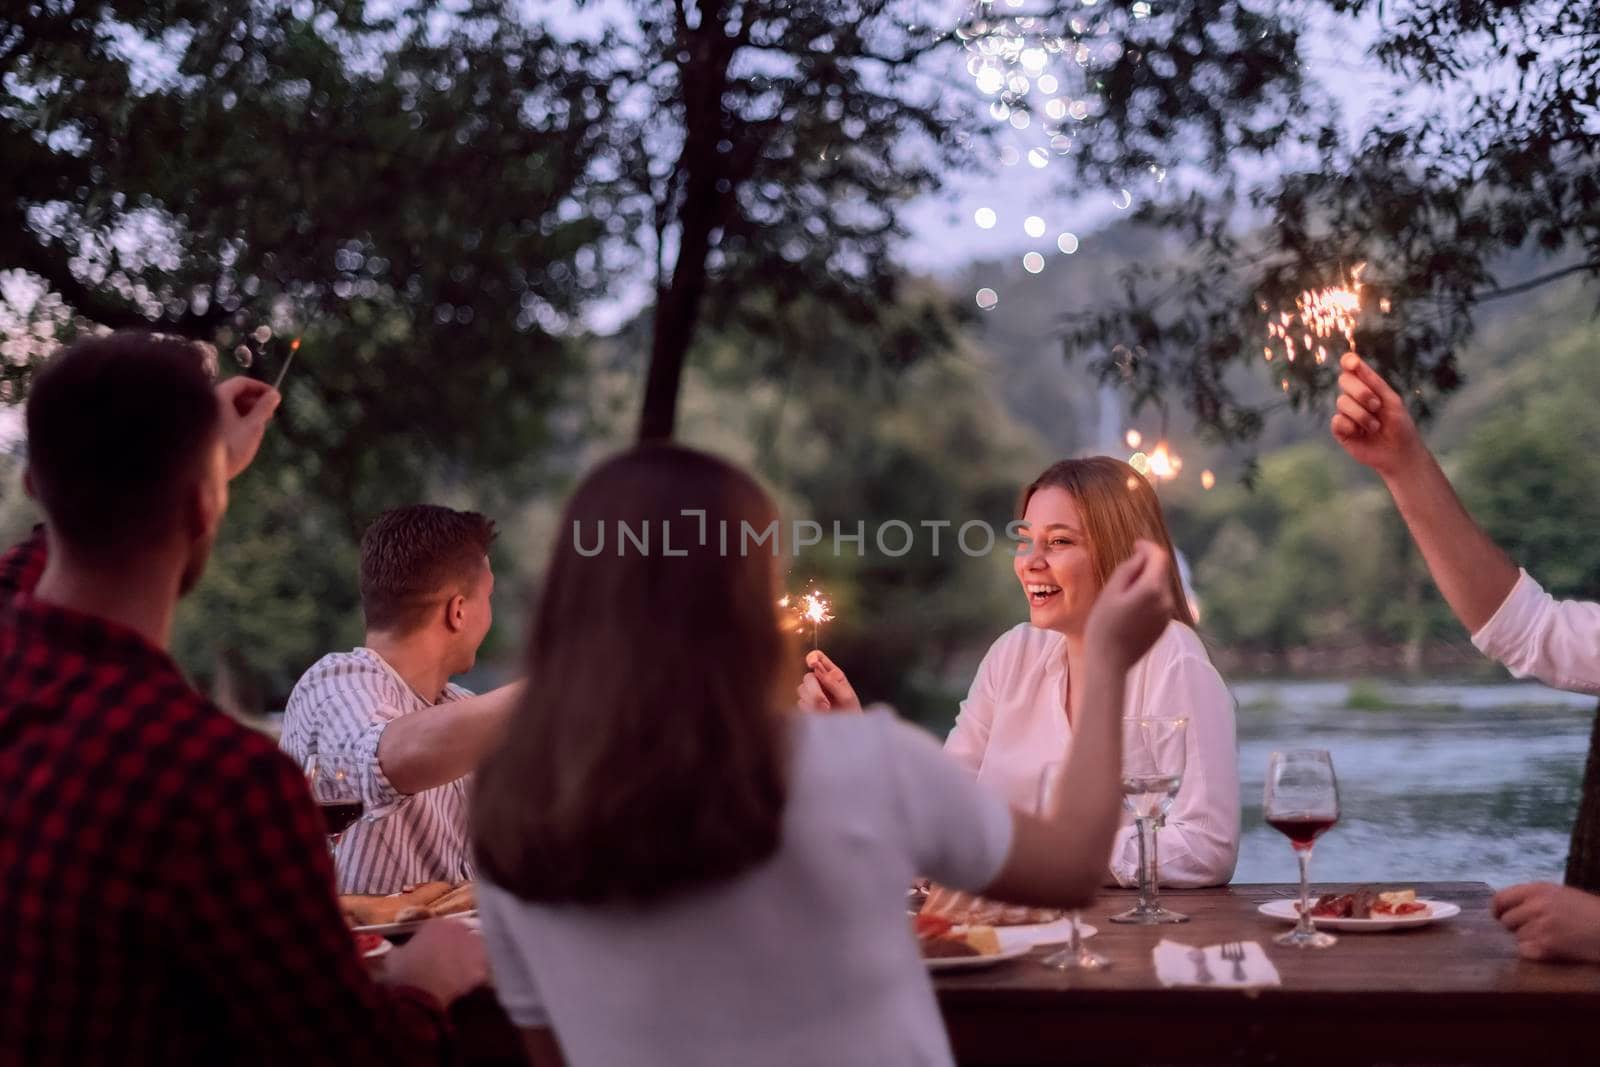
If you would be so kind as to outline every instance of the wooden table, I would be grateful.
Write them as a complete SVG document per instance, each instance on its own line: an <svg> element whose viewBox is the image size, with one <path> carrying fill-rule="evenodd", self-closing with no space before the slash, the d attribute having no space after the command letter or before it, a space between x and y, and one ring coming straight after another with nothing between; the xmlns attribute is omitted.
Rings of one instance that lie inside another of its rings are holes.
<svg viewBox="0 0 1600 1067"><path fill-rule="evenodd" d="M1089 943L1115 965L1101 972L1058 972L1037 964L1050 947L990 969L943 976L935 984L957 1058L964 1067L1081 1064L1275 1063L1289 1064L1465 1063L1600 1063L1600 967L1528 963L1517 958L1513 937L1495 922L1489 910L1491 889L1483 883L1412 883L1420 896L1455 902L1463 909L1458 917L1416 929L1373 934L1343 933L1334 947L1318 950L1282 948L1270 941L1288 925L1256 914L1259 902L1298 895L1298 886L1259 884L1163 893L1164 904L1192 917L1187 924L1151 928L1111 924L1108 916L1129 906L1131 893L1107 892L1083 916L1101 932ZM1259 942L1280 973L1282 986L1256 990L1163 988L1155 976L1151 950L1164 938L1198 946L1234 940ZM1318 892L1351 888L1319 884Z"/></svg>

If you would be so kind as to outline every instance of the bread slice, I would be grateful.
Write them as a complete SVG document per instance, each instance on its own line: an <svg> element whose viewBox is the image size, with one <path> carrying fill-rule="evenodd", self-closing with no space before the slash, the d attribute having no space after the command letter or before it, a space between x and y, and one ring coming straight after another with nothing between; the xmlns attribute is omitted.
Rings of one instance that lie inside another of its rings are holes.
<svg viewBox="0 0 1600 1067"><path fill-rule="evenodd" d="M435 916L444 916L472 910L476 907L473 882L465 882L428 904L428 910Z"/></svg>
<svg viewBox="0 0 1600 1067"><path fill-rule="evenodd" d="M351 894L339 896L341 907L354 926L387 924L426 916L432 912L416 913L416 909L426 909L434 902L451 890L450 882L434 881L411 887L401 892L387 895Z"/></svg>

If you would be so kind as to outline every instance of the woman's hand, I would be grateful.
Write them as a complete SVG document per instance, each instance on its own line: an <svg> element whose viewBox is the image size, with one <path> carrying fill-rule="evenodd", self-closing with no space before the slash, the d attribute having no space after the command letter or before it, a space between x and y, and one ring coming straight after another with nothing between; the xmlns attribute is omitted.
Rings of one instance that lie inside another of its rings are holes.
<svg viewBox="0 0 1600 1067"><path fill-rule="evenodd" d="M1124 671L1138 661L1162 634L1174 616L1169 573L1170 561L1165 551L1147 540L1138 540L1131 556L1114 570L1098 595L1089 615L1086 628L1087 643L1094 652L1094 657Z"/></svg>
<svg viewBox="0 0 1600 1067"><path fill-rule="evenodd" d="M860 702L844 673L821 651L813 651L806 656L806 664L810 669L797 688L797 699L801 708L816 712L839 711L861 711Z"/></svg>

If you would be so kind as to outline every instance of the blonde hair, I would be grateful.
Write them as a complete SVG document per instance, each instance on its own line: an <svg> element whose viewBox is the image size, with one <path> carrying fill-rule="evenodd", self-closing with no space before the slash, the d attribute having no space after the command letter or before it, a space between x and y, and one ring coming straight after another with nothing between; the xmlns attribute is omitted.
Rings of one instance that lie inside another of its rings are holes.
<svg viewBox="0 0 1600 1067"><path fill-rule="evenodd" d="M1080 514L1097 583L1102 589L1114 569L1131 556L1136 540L1147 539L1165 550L1172 561L1169 572L1175 619L1193 628L1195 624L1176 564L1176 555L1158 498L1148 480L1125 462L1104 456L1059 461L1045 470L1021 492L1017 510L1019 519L1024 516L1031 497L1042 488L1061 488L1073 498Z"/></svg>

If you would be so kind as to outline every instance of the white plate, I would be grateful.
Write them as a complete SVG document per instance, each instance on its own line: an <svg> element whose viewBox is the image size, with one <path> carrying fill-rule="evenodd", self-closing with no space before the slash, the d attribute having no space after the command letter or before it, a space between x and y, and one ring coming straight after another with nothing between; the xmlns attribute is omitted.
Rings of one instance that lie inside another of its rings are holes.
<svg viewBox="0 0 1600 1067"><path fill-rule="evenodd" d="M380 957L393 950L394 946L393 943L387 940L382 940L378 945L369 950L365 951L362 955L362 959L372 959Z"/></svg>
<svg viewBox="0 0 1600 1067"><path fill-rule="evenodd" d="M1071 918L1064 918L1049 923L1020 925L994 928L1002 950L1009 950L1015 947L1029 948L1039 945L1066 944L1071 938ZM1098 933L1097 928L1086 922L1079 922L1080 938L1086 940Z"/></svg>
<svg viewBox="0 0 1600 1067"><path fill-rule="evenodd" d="M924 958L923 962L931 973L985 968L1026 954L1031 950L1031 946L1016 946L997 953L984 955L942 958Z"/></svg>
<svg viewBox="0 0 1600 1067"><path fill-rule="evenodd" d="M1419 898L1419 902L1429 905L1426 913L1373 919L1327 918L1312 916L1312 923L1317 928L1349 932L1380 932L1422 926L1457 916L1461 910L1456 904ZM1290 922L1297 922L1299 917L1298 900L1280 899L1261 904L1257 909L1261 914Z"/></svg>
<svg viewBox="0 0 1600 1067"><path fill-rule="evenodd" d="M424 923L433 920L431 917L395 923L369 925L352 927L353 931L371 933L387 936L410 933L414 931ZM452 920L470 920L473 926L477 925L477 910L474 909L441 917Z"/></svg>

